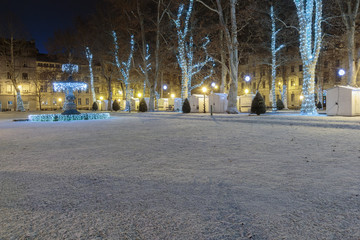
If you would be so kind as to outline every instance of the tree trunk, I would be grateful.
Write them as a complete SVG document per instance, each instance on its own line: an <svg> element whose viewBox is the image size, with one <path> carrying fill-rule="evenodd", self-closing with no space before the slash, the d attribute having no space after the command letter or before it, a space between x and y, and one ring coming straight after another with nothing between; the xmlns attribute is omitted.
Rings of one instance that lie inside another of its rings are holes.
<svg viewBox="0 0 360 240"><path fill-rule="evenodd" d="M354 87L358 84L356 84L357 72L358 72L357 65L357 58L355 46L355 25L351 26L347 33L347 42L349 67L347 84Z"/></svg>

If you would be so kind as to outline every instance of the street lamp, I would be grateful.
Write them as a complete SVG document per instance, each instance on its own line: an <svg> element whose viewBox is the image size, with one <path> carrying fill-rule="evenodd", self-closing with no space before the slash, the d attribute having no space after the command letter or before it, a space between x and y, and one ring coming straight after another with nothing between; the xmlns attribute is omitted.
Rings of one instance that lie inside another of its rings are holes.
<svg viewBox="0 0 360 240"><path fill-rule="evenodd" d="M245 94L248 94L249 93L249 89L245 89Z"/></svg>
<svg viewBox="0 0 360 240"><path fill-rule="evenodd" d="M207 88L205 87L203 87L202 90L204 94L204 113L206 113L205 106L205 101L206 95L205 95L207 91Z"/></svg>
<svg viewBox="0 0 360 240"><path fill-rule="evenodd" d="M344 76L346 73L344 69L339 69L338 74L340 77Z"/></svg>
<svg viewBox="0 0 360 240"><path fill-rule="evenodd" d="M175 98L175 94L171 94L171 98Z"/></svg>
<svg viewBox="0 0 360 240"><path fill-rule="evenodd" d="M250 82L251 78L249 75L246 75L244 78L244 79L246 82Z"/></svg>
<svg viewBox="0 0 360 240"><path fill-rule="evenodd" d="M137 94L138 98L141 98L142 94L140 93Z"/></svg>
<svg viewBox="0 0 360 240"><path fill-rule="evenodd" d="M102 101L104 99L103 96L100 96L100 100Z"/></svg>

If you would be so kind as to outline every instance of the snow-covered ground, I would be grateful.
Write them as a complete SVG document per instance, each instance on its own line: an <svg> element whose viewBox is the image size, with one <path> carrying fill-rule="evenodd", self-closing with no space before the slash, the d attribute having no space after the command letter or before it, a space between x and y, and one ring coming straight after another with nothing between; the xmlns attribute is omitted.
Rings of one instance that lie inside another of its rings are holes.
<svg viewBox="0 0 360 240"><path fill-rule="evenodd" d="M360 117L305 117L290 113L286 114L254 116L241 115L216 115L169 113L114 113L110 119L104 120L64 122L13 122L12 118L25 118L24 113L0 113L0 239L225 239L302 239L360 239Z"/></svg>

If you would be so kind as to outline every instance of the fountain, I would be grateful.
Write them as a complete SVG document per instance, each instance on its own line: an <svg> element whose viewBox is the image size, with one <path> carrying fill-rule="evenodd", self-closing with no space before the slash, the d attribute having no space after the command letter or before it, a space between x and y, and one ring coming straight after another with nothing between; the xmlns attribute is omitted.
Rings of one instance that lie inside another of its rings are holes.
<svg viewBox="0 0 360 240"><path fill-rule="evenodd" d="M65 91L65 100L63 108L64 112L60 114L47 114L33 115L29 115L29 121L63 121L80 120L84 120L105 119L110 117L110 113L80 113L76 108L75 100L74 91L79 90L85 91L87 88L87 84L83 82L74 81L72 77L72 73L78 72L78 65L72 64L62 64L62 71L70 74L67 80L63 82L57 82L53 83L53 87L55 92L61 91Z"/></svg>

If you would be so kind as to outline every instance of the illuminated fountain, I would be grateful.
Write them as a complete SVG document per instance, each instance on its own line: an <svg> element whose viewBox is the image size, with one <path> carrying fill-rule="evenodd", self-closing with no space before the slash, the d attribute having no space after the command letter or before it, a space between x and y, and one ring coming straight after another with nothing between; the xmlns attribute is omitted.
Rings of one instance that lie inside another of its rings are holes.
<svg viewBox="0 0 360 240"><path fill-rule="evenodd" d="M110 117L110 113L81 113L76 109L76 105L75 101L76 97L74 95L74 91L78 90L85 91L87 88L87 84L83 82L74 81L72 77L72 73L78 72L78 65L72 64L62 64L62 71L69 73L69 77L66 81L62 82L57 82L53 83L53 87L55 92L64 91L65 93L65 100L63 108L64 112L60 114L50 114L30 115L29 118L30 121L61 121L82 120L105 119Z"/></svg>

